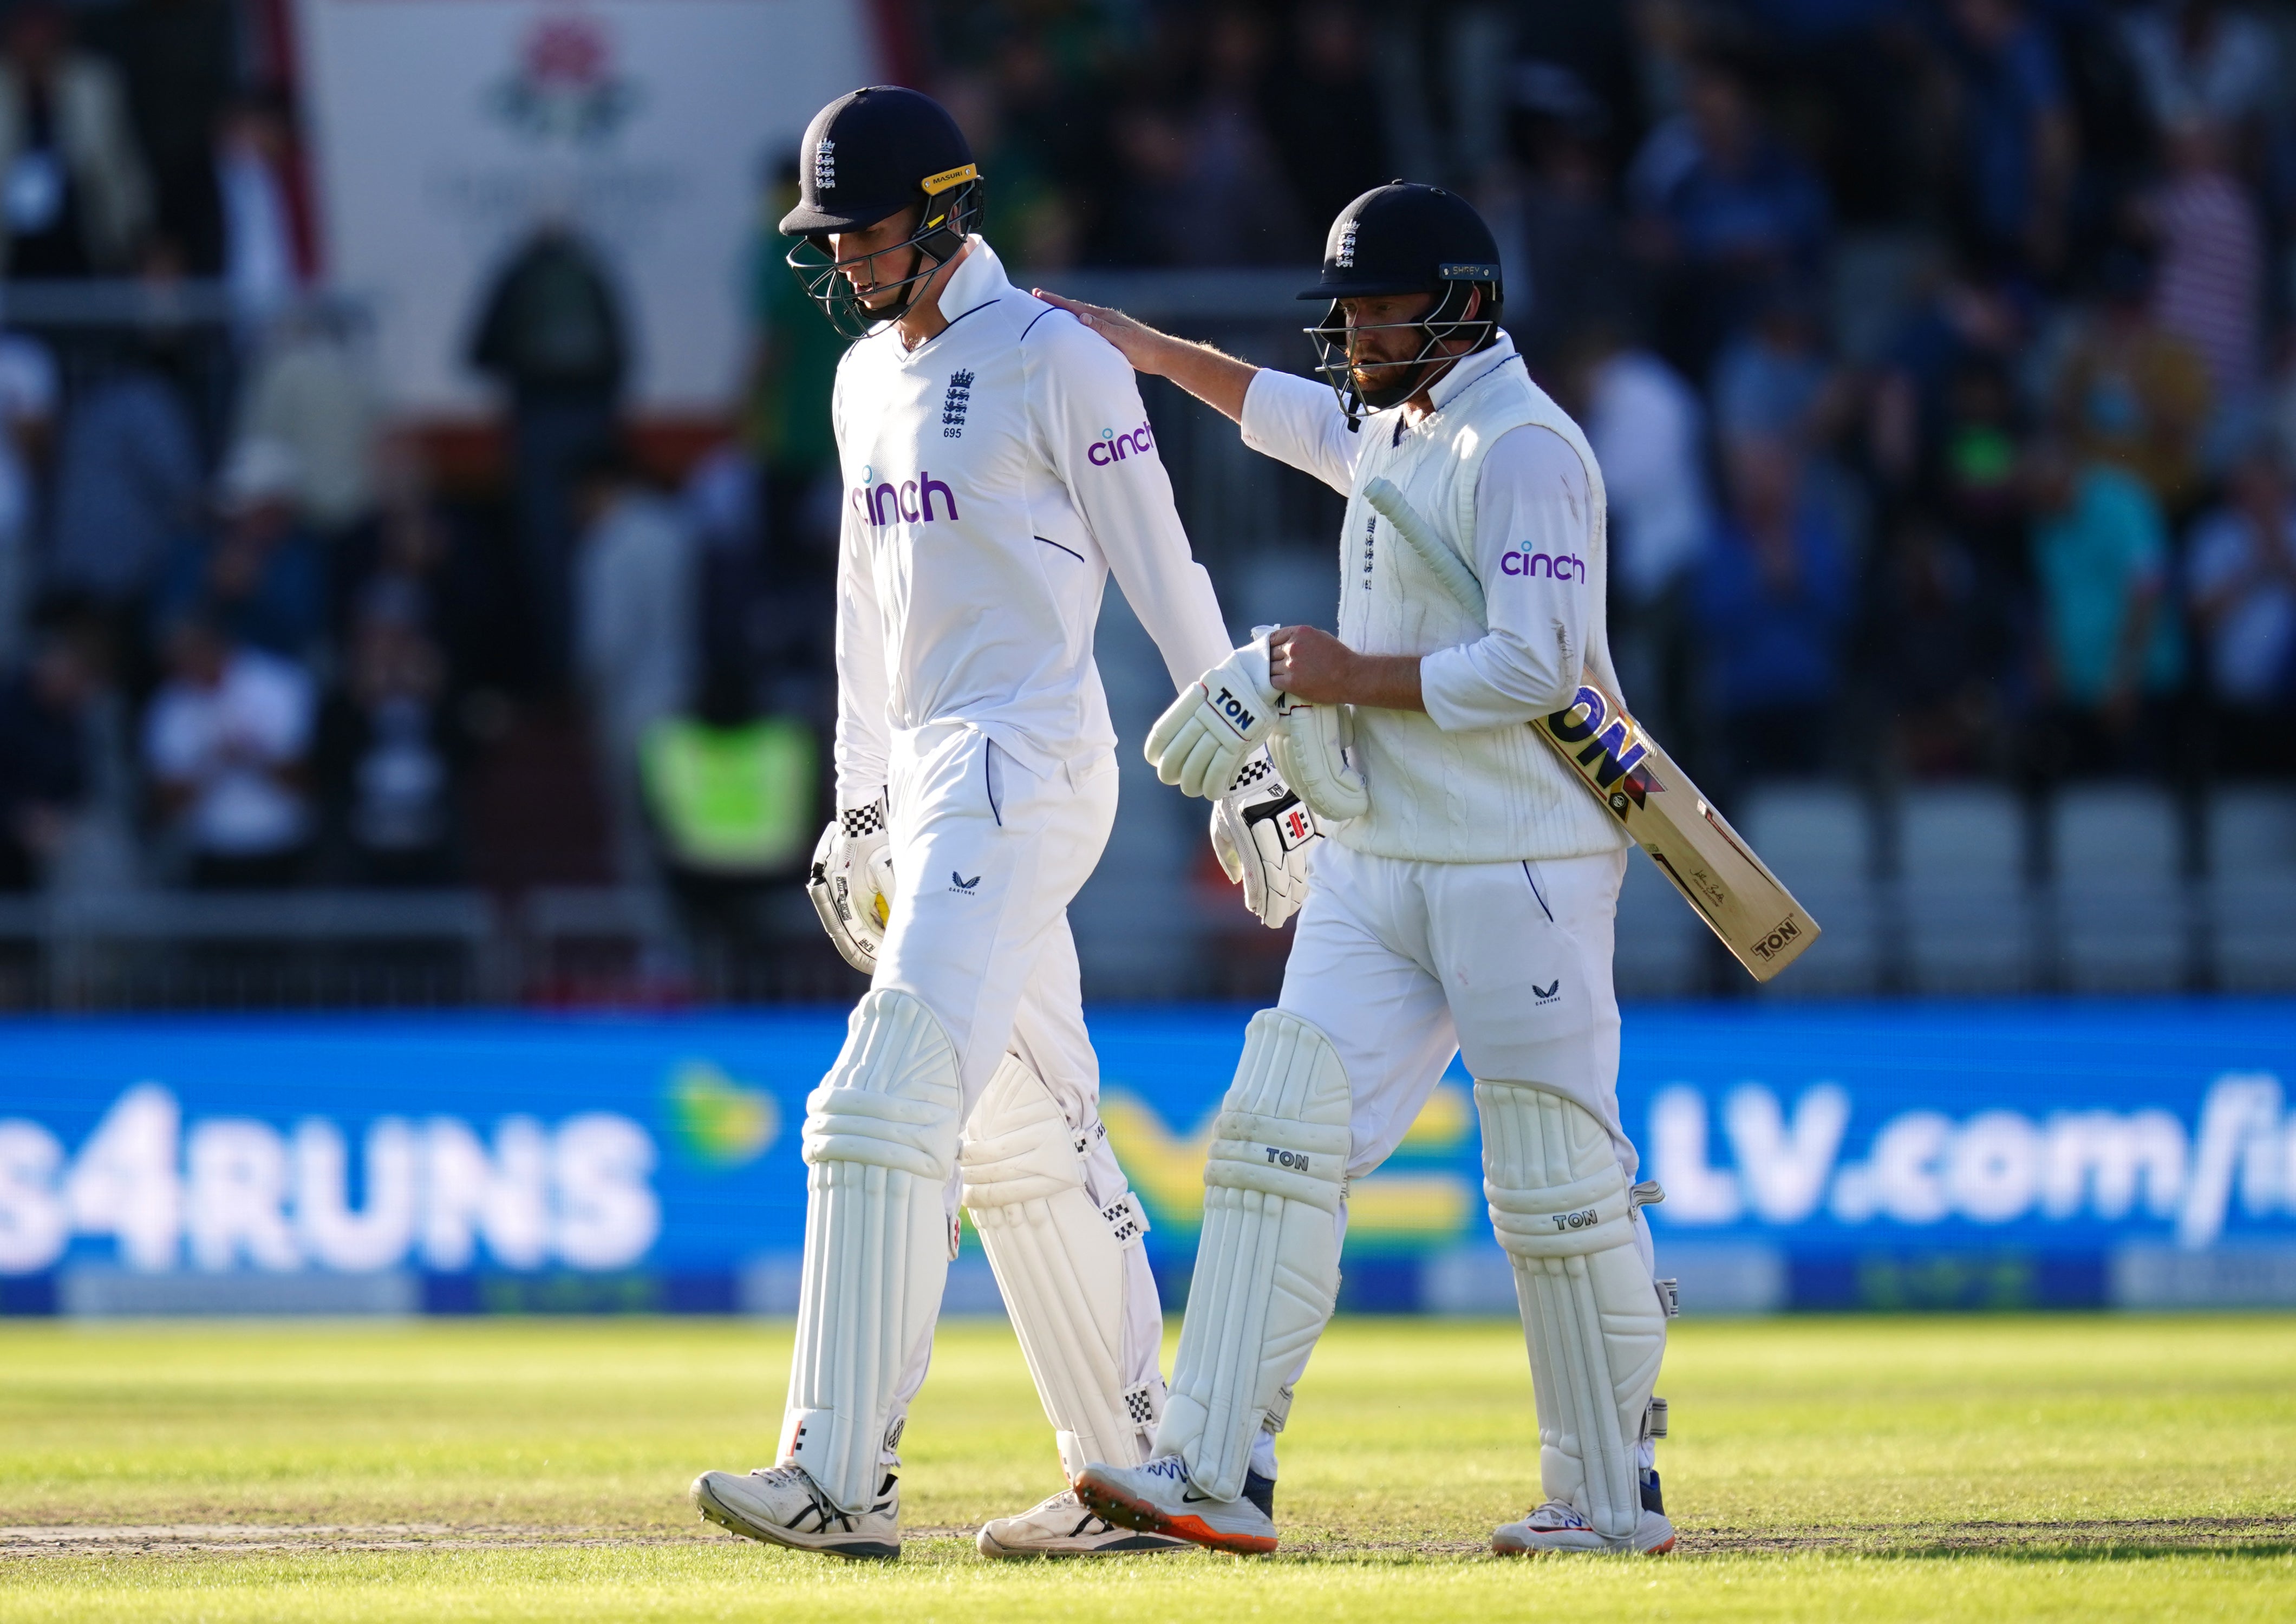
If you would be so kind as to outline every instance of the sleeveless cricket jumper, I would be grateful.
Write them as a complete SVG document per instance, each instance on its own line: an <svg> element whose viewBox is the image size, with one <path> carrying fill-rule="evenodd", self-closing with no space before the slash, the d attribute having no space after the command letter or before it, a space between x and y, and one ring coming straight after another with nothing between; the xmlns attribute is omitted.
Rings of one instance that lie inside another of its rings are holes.
<svg viewBox="0 0 2296 1624"><path fill-rule="evenodd" d="M1064 910L1100 857L1116 808L1115 737L1092 654L1092 634L1111 570L1164 653L1177 688L1226 656L1231 645L1208 578L1191 556L1128 363L1071 316L1013 288L987 243L976 236L939 300L948 328L910 351L889 331L855 343L841 362L832 406L845 493L838 579L837 805L866 808L884 792L897 892L872 987L912 994L937 1018L955 1048L968 1114L1009 1047L1041 1077L1086 1156L1086 1190L1103 1202L1126 1188L1097 1116L1098 1066L1082 1020L1078 963ZM1160 1319L1144 1252L1128 1249L1130 1382L1156 1377ZM930 1334L912 1350L894 1399L896 1423L923 1379Z"/></svg>

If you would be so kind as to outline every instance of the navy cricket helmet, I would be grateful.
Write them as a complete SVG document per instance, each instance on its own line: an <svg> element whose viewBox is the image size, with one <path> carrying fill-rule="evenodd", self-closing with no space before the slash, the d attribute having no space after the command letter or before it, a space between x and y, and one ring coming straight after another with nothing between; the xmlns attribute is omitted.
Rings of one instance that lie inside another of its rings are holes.
<svg viewBox="0 0 2296 1624"><path fill-rule="evenodd" d="M1430 370L1449 360L1443 343L1465 338L1478 349L1495 340L1504 296L1498 246L1473 206L1447 189L1398 180L1365 193L1342 209L1331 226L1317 284L1298 297L1332 301L1322 324L1305 330L1319 349L1318 371L1336 390L1352 427L1365 408L1381 409L1400 404L1423 387ZM1357 333L1394 327L1422 328L1426 336L1417 354L1401 362L1350 362L1348 324L1341 299L1428 293L1434 300L1428 312L1407 322L1356 325Z"/></svg>
<svg viewBox="0 0 2296 1624"><path fill-rule="evenodd" d="M931 275L958 253L978 218L982 201L982 181L964 135L947 110L928 95L899 86L868 86L841 96L819 111L807 128L799 152L800 203L779 222L782 233L803 239L786 258L808 294L841 334L855 339L882 330L908 312ZM862 230L914 206L920 210L915 228L904 241L856 259L837 261L830 250L830 235ZM868 261L909 250L917 250L898 276L875 282L871 291L895 291L898 297L891 305L864 306L844 273Z"/></svg>

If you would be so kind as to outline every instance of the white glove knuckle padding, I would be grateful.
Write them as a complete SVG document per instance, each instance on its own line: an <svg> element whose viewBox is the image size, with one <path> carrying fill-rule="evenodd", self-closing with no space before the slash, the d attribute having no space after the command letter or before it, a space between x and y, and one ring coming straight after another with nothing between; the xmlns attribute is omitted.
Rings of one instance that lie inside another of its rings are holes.
<svg viewBox="0 0 2296 1624"><path fill-rule="evenodd" d="M983 1243L1056 1439L1064 1471L1072 1477L1094 1462L1131 1465L1142 1461L1165 1398L1160 1381L1125 1386L1138 1350L1127 1347L1127 1245L1139 1245L1148 1226L1130 1192L1103 1208L1090 1196L1077 1137L1042 1080L1018 1055L1006 1054L967 1123L960 1155L964 1202Z"/></svg>
<svg viewBox="0 0 2296 1624"><path fill-rule="evenodd" d="M1210 798L1219 795L1244 759L1262 743L1274 724L1277 695L1269 682L1267 639L1264 633L1207 671L1160 716L1145 740L1144 753L1162 781L1178 786L1185 793Z"/></svg>
<svg viewBox="0 0 2296 1624"><path fill-rule="evenodd" d="M1352 729L1352 708L1346 705L1318 705L1292 701L1287 695L1278 704L1276 723L1267 742L1270 755L1285 781L1318 817L1336 824L1365 816L1371 808L1366 782L1348 758Z"/></svg>
<svg viewBox="0 0 2296 1624"><path fill-rule="evenodd" d="M1487 1198L1496 1236L1513 1265L1540 1424L1543 1488L1548 1498L1570 1504L1605 1540L1631 1539L1642 1512L1636 1454L1663 1350L1668 1317L1636 1240L1636 1191L1629 1189L1607 1129L1575 1101L1531 1085L1480 1080L1474 1088L1482 1128Z"/></svg>
<svg viewBox="0 0 2296 1624"><path fill-rule="evenodd" d="M914 995L880 988L865 995L853 1013L844 1049L824 1083L810 1095L802 1142L810 1199L797 1337L780 1454L799 1462L832 1501L849 1513L868 1509L880 1481L880 1461L893 1392L903 1367L935 1318L949 1263L944 1194L956 1160L963 1093L955 1051L937 1018Z"/></svg>
<svg viewBox="0 0 2296 1624"><path fill-rule="evenodd" d="M1350 1149L1351 1095L1340 1057L1323 1031L1283 1010L1265 1010L1252 1017L1237 1072L1218 1117L1205 1174L1206 1202L1189 1312L1184 1321L1169 1406L1155 1442L1158 1454L1180 1454L1197 1489L1218 1498L1241 1494L1255 1435L1281 1428L1290 1403L1286 1382L1333 1310L1339 1282L1338 1213Z"/></svg>

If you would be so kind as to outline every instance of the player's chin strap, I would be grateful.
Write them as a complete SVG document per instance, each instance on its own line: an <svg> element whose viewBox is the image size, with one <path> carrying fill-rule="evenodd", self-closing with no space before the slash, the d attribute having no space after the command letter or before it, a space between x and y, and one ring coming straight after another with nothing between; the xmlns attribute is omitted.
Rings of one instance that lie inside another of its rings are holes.
<svg viewBox="0 0 2296 1624"><path fill-rule="evenodd" d="M857 340L887 330L914 308L931 277L960 252L984 205L984 184L975 165L968 164L922 179L924 205L917 229L902 242L865 256L840 261L832 257L827 233L807 236L784 258L806 293L841 337ZM843 273L884 256L912 249L919 250L910 275L892 281L873 283L871 292L898 291L900 296L894 305L873 308L864 303Z"/></svg>

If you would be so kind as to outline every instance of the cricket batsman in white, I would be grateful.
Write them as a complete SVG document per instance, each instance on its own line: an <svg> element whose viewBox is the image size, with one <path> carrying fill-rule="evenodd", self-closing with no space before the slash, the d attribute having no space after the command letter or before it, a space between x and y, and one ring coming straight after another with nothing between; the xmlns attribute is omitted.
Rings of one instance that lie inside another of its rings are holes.
<svg viewBox="0 0 2296 1624"><path fill-rule="evenodd" d="M800 201L780 229L804 241L790 261L828 317L849 338L832 404L846 492L838 582L837 814L816 850L811 890L834 943L873 978L835 1066L809 1098L802 1140L809 1196L796 1346L776 1464L748 1472L705 1472L692 1489L703 1516L759 1541L855 1557L898 1554L898 1440L925 1372L963 1200L991 1261L1070 1479L1090 1461L1141 1462L1165 1406L1158 1296L1141 1243L1148 1223L1106 1141L1066 908L1102 854L1117 803L1116 741L1091 648L1106 578L1112 570L1179 685L1227 658L1229 641L1209 578L1193 560L1129 365L1071 315L1013 288L974 224L982 183L961 131L938 103L906 88L868 87L839 98L816 116L802 140ZM1253 741L1215 791L1214 845L1259 918L1279 925L1299 907L1315 824ZM1178 1539L1110 1525L1065 1489L1027 1513L987 1523L978 1543L988 1555L1076 1555L1170 1548ZM1260 719L1239 701L1227 726L1239 742Z"/></svg>
<svg viewBox="0 0 2296 1624"><path fill-rule="evenodd" d="M1277 1007L1254 1016L1209 1157L1204 1222L1168 1403L1148 1463L1095 1462L1075 1480L1084 1502L1119 1522L1239 1553L1274 1550L1275 1443L1299 1375L1335 1303L1348 1186L1391 1154L1457 1050L1475 1079L1490 1218L1513 1267L1540 1429L1543 1504L1493 1534L1496 1552L1664 1552L1674 1544L1652 1462L1665 1408L1652 1395L1674 1303L1639 1209L1661 1193L1642 1183L1615 1098L1620 1030L1611 972L1615 907L1627 854L1620 826L1526 724L1570 706L1585 670L1617 690L1604 630L1605 513L1603 476L1580 430L1530 379L1498 321L1502 285L1493 236L1468 203L1438 188L1395 183L1359 196L1332 224L1315 299L1332 301L1317 337L1332 390L1158 333L1111 311L1068 304L1144 371L1166 375L1241 423L1244 442L1348 494L1337 635L1292 626L1231 655L1159 721L1148 746L1166 781L1212 794L1268 728L1283 775L1326 821ZM1481 584L1488 619L1472 612L1365 498L1383 479ZM1242 683L1265 720L1239 738L1213 714L1212 697Z"/></svg>

